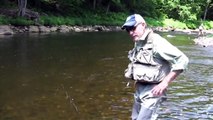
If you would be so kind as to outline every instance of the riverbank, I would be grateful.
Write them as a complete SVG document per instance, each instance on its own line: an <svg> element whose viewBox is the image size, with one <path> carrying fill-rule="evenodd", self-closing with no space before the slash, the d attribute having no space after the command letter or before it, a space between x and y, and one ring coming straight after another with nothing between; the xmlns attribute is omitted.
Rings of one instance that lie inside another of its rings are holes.
<svg viewBox="0 0 213 120"><path fill-rule="evenodd" d="M0 28L0 35L12 35L18 33L42 33L59 32L65 33L68 32L91 32L108 31L119 31L122 29L118 26L101 26L97 25L93 26L69 26L65 25L57 26L17 26L5 25L1 25Z"/></svg>
<svg viewBox="0 0 213 120"><path fill-rule="evenodd" d="M4 25L0 25L0 36L6 36L21 33L45 33L58 32L62 33L73 32L92 32L111 31L122 31L121 26L103 26L99 25L91 26L69 26L65 25L57 26L20 26ZM192 30L194 29L177 29L166 27L153 27L151 28L155 31L162 32L173 32L183 34L191 34L198 35L199 30L198 29ZM195 44L202 45L203 47L212 46L213 46L213 39L212 37L208 37L202 36L204 37L199 37L195 39L194 40ZM211 30L205 30L204 33L207 34L213 34L213 29L209 29Z"/></svg>
<svg viewBox="0 0 213 120"><path fill-rule="evenodd" d="M4 25L0 25L0 35L12 35L18 33L43 33L56 32L60 32L64 33L69 32L92 32L109 31L122 31L121 26L103 26L99 25L91 26L69 26L65 25L57 26L20 26ZM190 34L198 34L199 30L197 29L178 29L167 27L152 27L152 28L154 31L167 32L171 31L174 32ZM211 30L205 30L204 33L209 34L213 34L213 29L209 29Z"/></svg>

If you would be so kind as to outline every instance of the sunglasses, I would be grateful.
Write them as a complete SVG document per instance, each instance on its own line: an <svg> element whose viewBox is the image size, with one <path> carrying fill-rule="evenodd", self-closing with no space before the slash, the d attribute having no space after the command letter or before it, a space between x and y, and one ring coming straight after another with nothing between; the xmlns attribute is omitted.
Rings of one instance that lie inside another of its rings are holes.
<svg viewBox="0 0 213 120"><path fill-rule="evenodd" d="M130 27L126 27L126 31L128 32L133 31L136 29L136 26L128 26Z"/></svg>

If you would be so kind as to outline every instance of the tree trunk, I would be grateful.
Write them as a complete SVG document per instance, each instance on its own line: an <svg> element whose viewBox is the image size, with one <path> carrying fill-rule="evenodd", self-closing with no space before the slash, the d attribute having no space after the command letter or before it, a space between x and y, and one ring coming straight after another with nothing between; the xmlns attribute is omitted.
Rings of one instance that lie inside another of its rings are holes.
<svg viewBox="0 0 213 120"><path fill-rule="evenodd" d="M203 19L205 22L206 18L207 12L208 11L208 7L206 6Z"/></svg>
<svg viewBox="0 0 213 120"><path fill-rule="evenodd" d="M18 12L18 16L22 16L23 17L25 15L26 11L27 0L18 0L18 5L19 11Z"/></svg>
<svg viewBox="0 0 213 120"><path fill-rule="evenodd" d="M207 0L207 1L204 14L203 20L205 21L206 19L207 14L210 2L211 2L211 0Z"/></svg>
<svg viewBox="0 0 213 120"><path fill-rule="evenodd" d="M110 3L112 2L109 1L107 6L106 13L107 14L108 14L110 7Z"/></svg>
<svg viewBox="0 0 213 120"><path fill-rule="evenodd" d="M99 7L102 6L102 0L98 0L96 5Z"/></svg>
<svg viewBox="0 0 213 120"><path fill-rule="evenodd" d="M96 7L96 0L93 0L93 8L95 11Z"/></svg>

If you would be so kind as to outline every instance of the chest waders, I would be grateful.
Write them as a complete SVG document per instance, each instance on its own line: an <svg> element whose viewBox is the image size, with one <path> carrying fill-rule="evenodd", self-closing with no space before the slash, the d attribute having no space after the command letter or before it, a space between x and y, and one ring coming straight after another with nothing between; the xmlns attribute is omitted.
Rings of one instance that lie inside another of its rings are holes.
<svg viewBox="0 0 213 120"><path fill-rule="evenodd" d="M139 82L158 83L170 72L170 67L169 63L164 60L160 58L157 58L154 54L154 50L153 52L154 47L153 40L154 39L153 36L154 33L150 32L145 39L145 42L147 42L138 49L135 47L131 50L129 52L128 57L131 62L132 63L129 63L128 67L125 71L125 77L128 78L135 80Z"/></svg>
<svg viewBox="0 0 213 120"><path fill-rule="evenodd" d="M145 39L145 44L141 44L140 48L135 47L131 50L129 52L128 57L131 62L129 63L128 67L125 71L125 77L136 81L136 91L134 95L134 102L131 116L132 120L155 120L158 116L156 112L158 107L165 99L165 92L160 96L154 96L151 92L152 88L157 84L161 82L165 76L169 73L171 69L169 63L164 60L161 58L156 56L154 51L154 47L153 40L158 38L155 37L154 33L150 32Z"/></svg>

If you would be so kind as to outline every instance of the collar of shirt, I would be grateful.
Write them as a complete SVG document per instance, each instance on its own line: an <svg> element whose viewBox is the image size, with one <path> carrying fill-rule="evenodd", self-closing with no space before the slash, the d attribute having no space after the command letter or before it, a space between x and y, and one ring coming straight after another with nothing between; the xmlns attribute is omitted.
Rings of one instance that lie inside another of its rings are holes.
<svg viewBox="0 0 213 120"><path fill-rule="evenodd" d="M145 39L147 36L152 30L150 29L145 29L145 31L141 38L137 41L135 43L135 47L138 52L142 47L142 45L143 47L145 43Z"/></svg>

